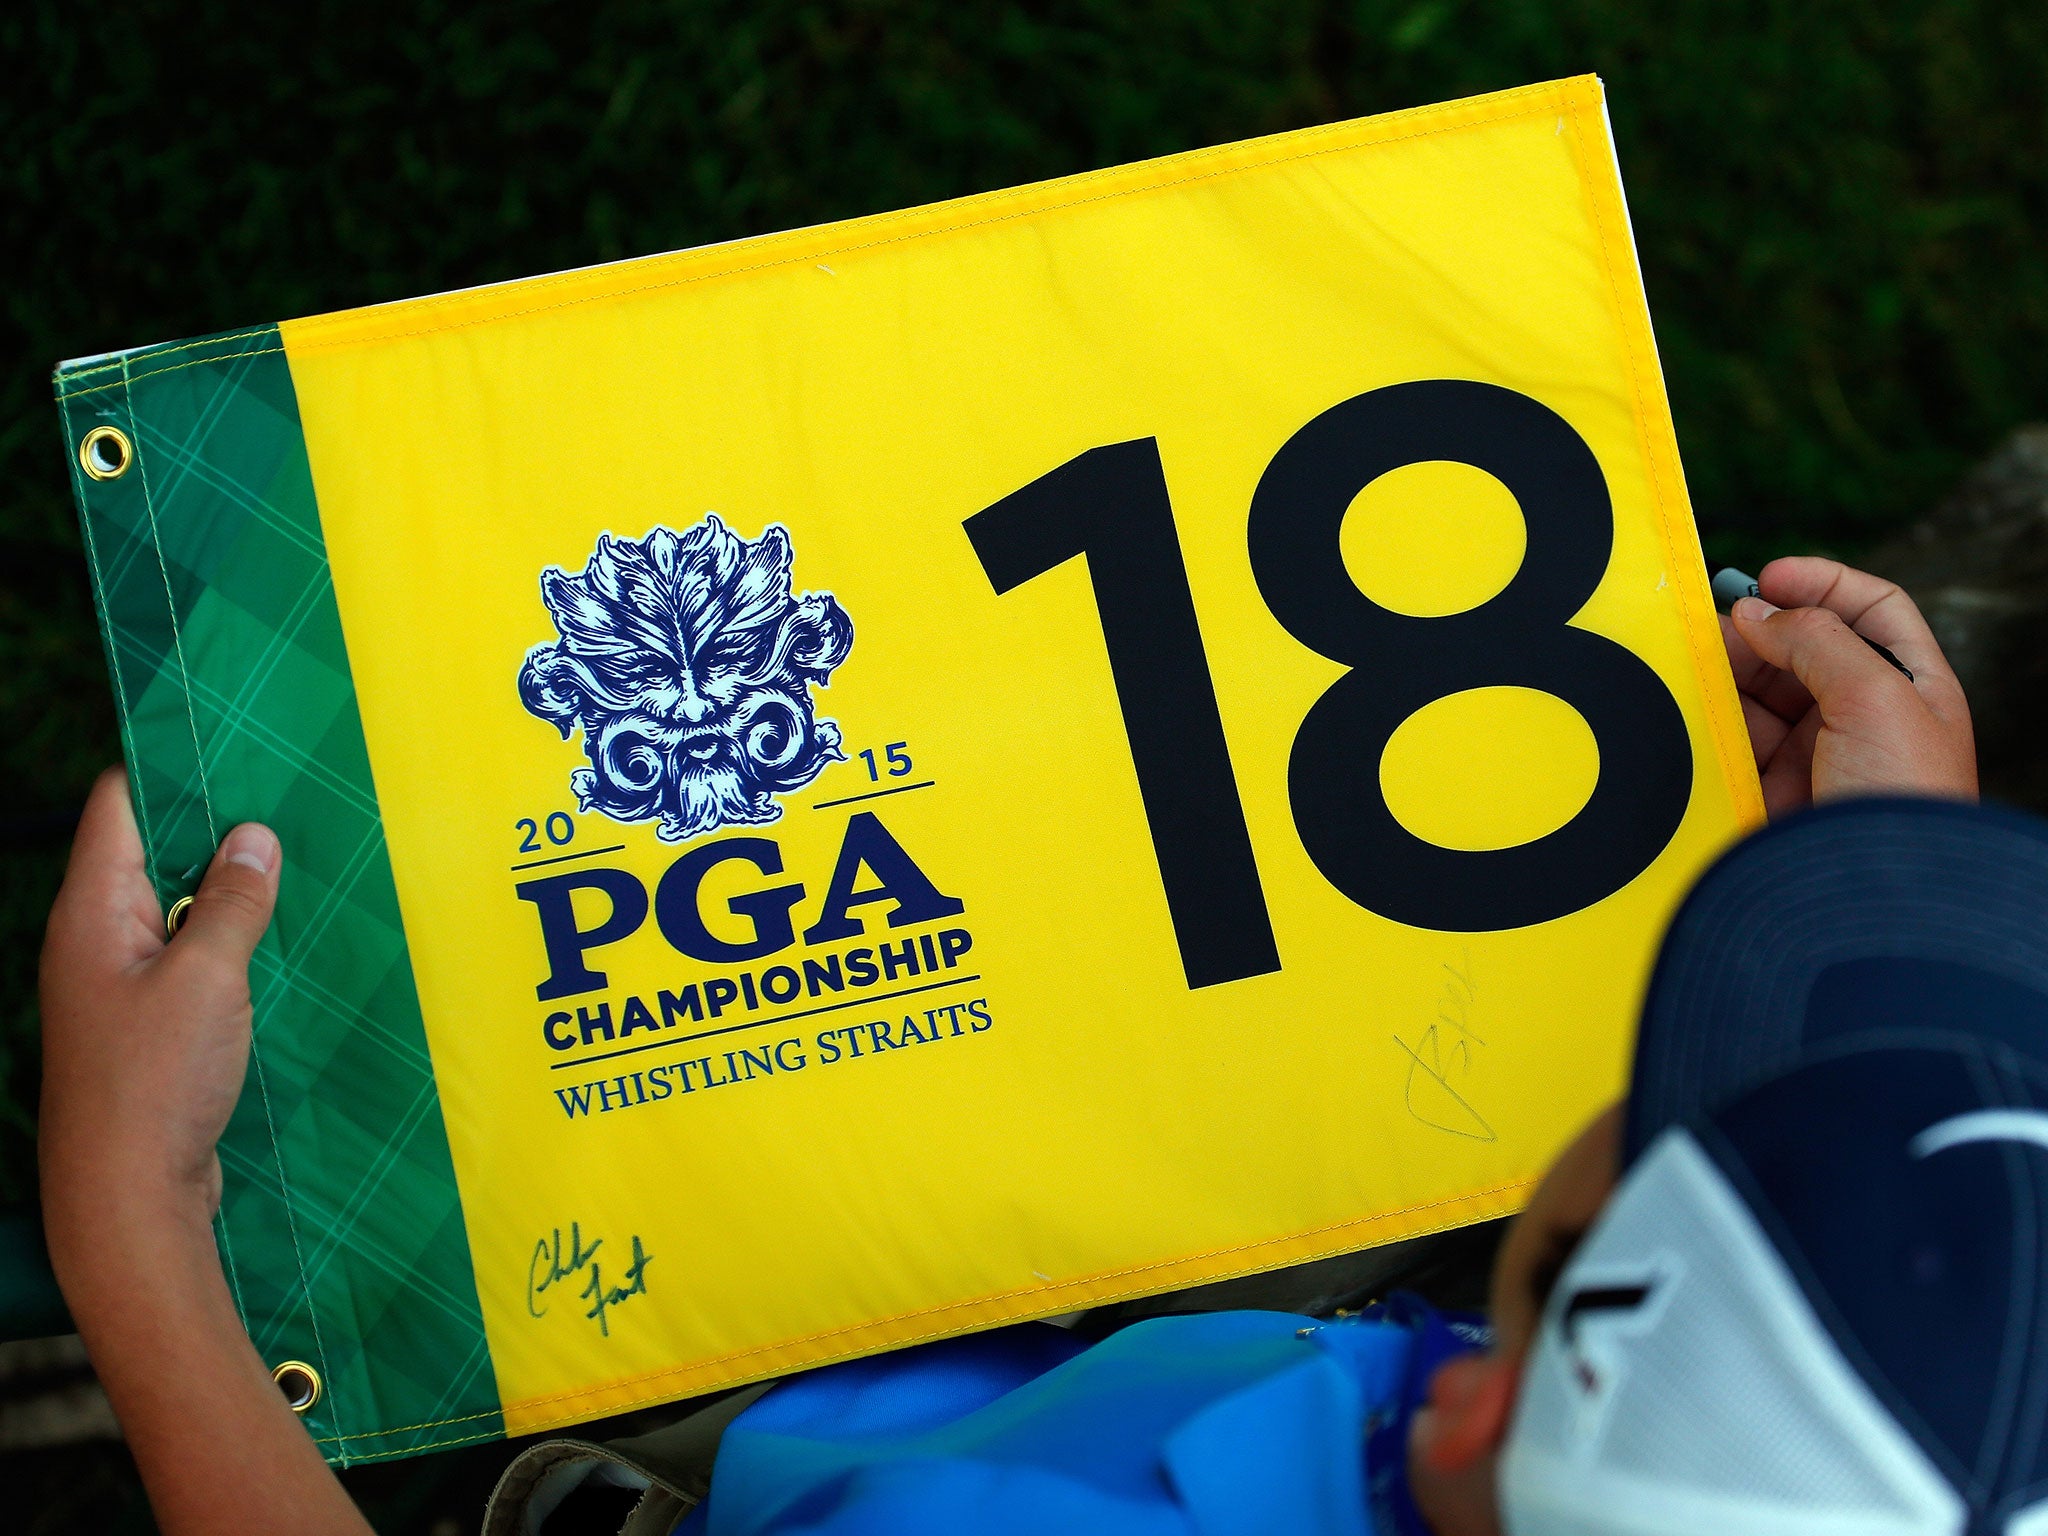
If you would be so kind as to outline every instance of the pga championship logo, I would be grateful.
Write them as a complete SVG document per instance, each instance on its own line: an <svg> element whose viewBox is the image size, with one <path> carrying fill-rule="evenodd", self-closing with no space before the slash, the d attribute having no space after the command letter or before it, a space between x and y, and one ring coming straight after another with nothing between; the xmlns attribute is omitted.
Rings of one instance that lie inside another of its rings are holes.
<svg viewBox="0 0 2048 1536"><path fill-rule="evenodd" d="M816 718L811 688L826 686L854 643L853 624L831 592L791 593L792 546L785 528L774 524L749 541L709 513L686 533L659 526L637 542L603 533L581 572L551 567L540 575L541 595L560 637L530 650L517 678L522 704L567 738L580 729L590 767L574 769L569 781L581 807L629 824L656 820L659 838L678 843L725 826L759 826L779 819L778 797L802 789L831 762L844 760L838 724Z"/></svg>

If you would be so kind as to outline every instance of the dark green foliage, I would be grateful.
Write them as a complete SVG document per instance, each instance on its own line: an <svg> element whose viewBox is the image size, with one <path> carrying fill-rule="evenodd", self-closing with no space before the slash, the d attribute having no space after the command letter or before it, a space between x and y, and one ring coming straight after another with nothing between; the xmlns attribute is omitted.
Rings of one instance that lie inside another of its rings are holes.
<svg viewBox="0 0 2048 1536"><path fill-rule="evenodd" d="M257 5L146 3L112 9L20 0L0 13L6 290L0 413L0 755L7 795L0 943L0 1204L29 1192L33 950L64 844L62 816L116 749L46 376L62 357L859 214L1277 130L1595 69L1605 76L1690 479L1711 549L1749 563L1783 546L1859 547L1925 509L1968 462L2048 399L2048 8L2018 0L1783 0L1354 0L1046 0L1030 5L961 0L739 0Z"/></svg>

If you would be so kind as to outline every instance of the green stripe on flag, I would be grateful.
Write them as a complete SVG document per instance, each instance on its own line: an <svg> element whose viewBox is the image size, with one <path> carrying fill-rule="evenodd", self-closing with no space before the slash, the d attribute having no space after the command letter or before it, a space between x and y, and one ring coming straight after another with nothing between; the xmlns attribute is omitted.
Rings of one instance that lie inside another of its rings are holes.
<svg viewBox="0 0 2048 1536"><path fill-rule="evenodd" d="M256 1034L249 1077L220 1149L226 1188L217 1234L237 1303L264 1359L312 1363L326 1387L307 1424L331 1461L347 1465L503 1435L499 1401L287 361L277 328L266 327L61 367L55 380L151 878L166 905L192 890L219 837L237 821L263 820L281 833L286 859L277 912L251 969ZM117 427L136 445L133 465L114 481L88 478L76 458L80 439L98 425Z"/></svg>

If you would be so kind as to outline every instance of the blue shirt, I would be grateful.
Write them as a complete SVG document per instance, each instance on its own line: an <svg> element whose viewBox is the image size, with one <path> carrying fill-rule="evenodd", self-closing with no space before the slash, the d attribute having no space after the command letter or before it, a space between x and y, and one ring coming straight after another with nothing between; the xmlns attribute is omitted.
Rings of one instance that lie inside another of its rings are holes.
<svg viewBox="0 0 2048 1536"><path fill-rule="evenodd" d="M1243 1311L1162 1318L1136 1324L1091 1347L1051 1324L1026 1324L824 1368L778 1386L736 1418L721 1441L707 1501L678 1527L677 1536L1041 1536L1054 1530L1140 1536L1227 1536L1279 1530L1333 1536L1422 1536L1405 1481L1407 1424L1439 1362L1485 1342L1477 1320L1444 1317L1412 1297L1394 1302L1330 1324L1284 1313Z"/></svg>

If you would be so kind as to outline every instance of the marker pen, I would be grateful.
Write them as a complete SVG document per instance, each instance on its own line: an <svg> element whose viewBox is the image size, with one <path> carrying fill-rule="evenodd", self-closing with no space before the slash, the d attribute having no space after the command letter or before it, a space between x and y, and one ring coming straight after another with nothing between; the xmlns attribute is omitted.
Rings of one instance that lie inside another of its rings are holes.
<svg viewBox="0 0 2048 1536"><path fill-rule="evenodd" d="M1740 598L1760 596L1757 580L1734 567L1724 567L1714 573L1711 579L1711 591L1718 607L1725 612ZM1859 633L1857 637L1911 682L1915 676L1888 648Z"/></svg>

